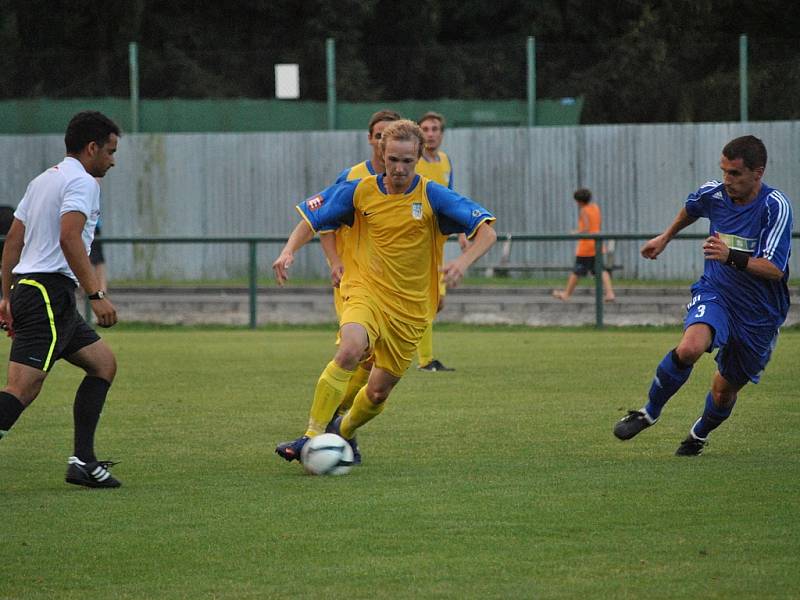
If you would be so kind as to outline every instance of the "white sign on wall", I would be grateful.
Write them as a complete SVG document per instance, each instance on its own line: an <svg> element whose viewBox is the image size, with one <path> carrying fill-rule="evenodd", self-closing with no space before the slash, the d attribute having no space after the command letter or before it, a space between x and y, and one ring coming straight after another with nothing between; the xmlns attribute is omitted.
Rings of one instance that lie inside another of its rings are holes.
<svg viewBox="0 0 800 600"><path fill-rule="evenodd" d="M275 96L279 99L295 99L299 98L299 64L275 64Z"/></svg>

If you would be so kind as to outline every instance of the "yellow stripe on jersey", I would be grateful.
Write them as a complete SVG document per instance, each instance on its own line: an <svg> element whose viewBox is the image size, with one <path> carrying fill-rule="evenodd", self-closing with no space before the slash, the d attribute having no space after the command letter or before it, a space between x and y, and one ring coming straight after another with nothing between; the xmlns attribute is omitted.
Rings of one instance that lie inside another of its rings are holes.
<svg viewBox="0 0 800 600"><path fill-rule="evenodd" d="M38 289L43 297L49 321L51 331L52 339L46 358L43 365L43 370L47 371L49 367L57 338L54 315L52 309L49 296L45 287L40 283L36 281L28 279L22 279L17 283L22 284L29 285Z"/></svg>

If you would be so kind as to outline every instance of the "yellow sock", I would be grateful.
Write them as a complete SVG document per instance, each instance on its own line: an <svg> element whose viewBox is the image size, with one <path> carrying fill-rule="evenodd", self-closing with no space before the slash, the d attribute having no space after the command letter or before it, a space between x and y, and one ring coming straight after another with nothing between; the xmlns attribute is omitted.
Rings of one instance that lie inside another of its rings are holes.
<svg viewBox="0 0 800 600"><path fill-rule="evenodd" d="M370 374L370 370L365 369L363 365L359 365L349 381L344 395L338 409L337 413L341 415L347 412L350 408L356 395L360 389L366 385Z"/></svg>
<svg viewBox="0 0 800 600"><path fill-rule="evenodd" d="M332 418L345 392L348 383L354 372L340 367L332 360L322 372L317 384L309 416L308 427L305 435L314 436L323 432Z"/></svg>
<svg viewBox="0 0 800 600"><path fill-rule="evenodd" d="M366 390L366 385L359 390L354 399L353 405L343 418L340 427L340 433L347 439L351 439L355 433L355 430L362 426L380 414L383 410L385 406L385 402L378 405L373 404L367 397Z"/></svg>
<svg viewBox="0 0 800 600"><path fill-rule="evenodd" d="M429 364L434 359L433 352L433 322L429 323L429 324L420 340L417 348L418 362L418 366L424 366Z"/></svg>

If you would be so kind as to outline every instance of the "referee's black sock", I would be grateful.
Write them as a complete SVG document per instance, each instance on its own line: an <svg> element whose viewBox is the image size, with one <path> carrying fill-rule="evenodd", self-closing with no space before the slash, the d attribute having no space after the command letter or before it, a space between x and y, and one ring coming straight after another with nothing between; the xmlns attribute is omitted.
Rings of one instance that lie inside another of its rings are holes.
<svg viewBox="0 0 800 600"><path fill-rule="evenodd" d="M74 439L74 456L85 462L92 462L97 460L94 451L94 435L107 394L111 384L104 379L92 376L86 376L77 390L73 410L75 434Z"/></svg>
<svg viewBox="0 0 800 600"><path fill-rule="evenodd" d="M0 439L8 432L19 417L25 408L17 397L7 392L2 391L0 394Z"/></svg>

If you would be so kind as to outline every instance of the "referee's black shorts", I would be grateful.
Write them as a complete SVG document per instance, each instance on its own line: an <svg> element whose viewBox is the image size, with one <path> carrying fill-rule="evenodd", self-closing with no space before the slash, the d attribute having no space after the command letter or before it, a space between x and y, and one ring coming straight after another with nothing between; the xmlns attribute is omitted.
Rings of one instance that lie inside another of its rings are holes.
<svg viewBox="0 0 800 600"><path fill-rule="evenodd" d="M10 299L14 334L10 354L10 361L27 365L48 372L58 358L67 357L100 339L99 335L91 328L77 311L75 293L76 285L70 277L56 273L36 273L16 276L11 292Z"/></svg>

